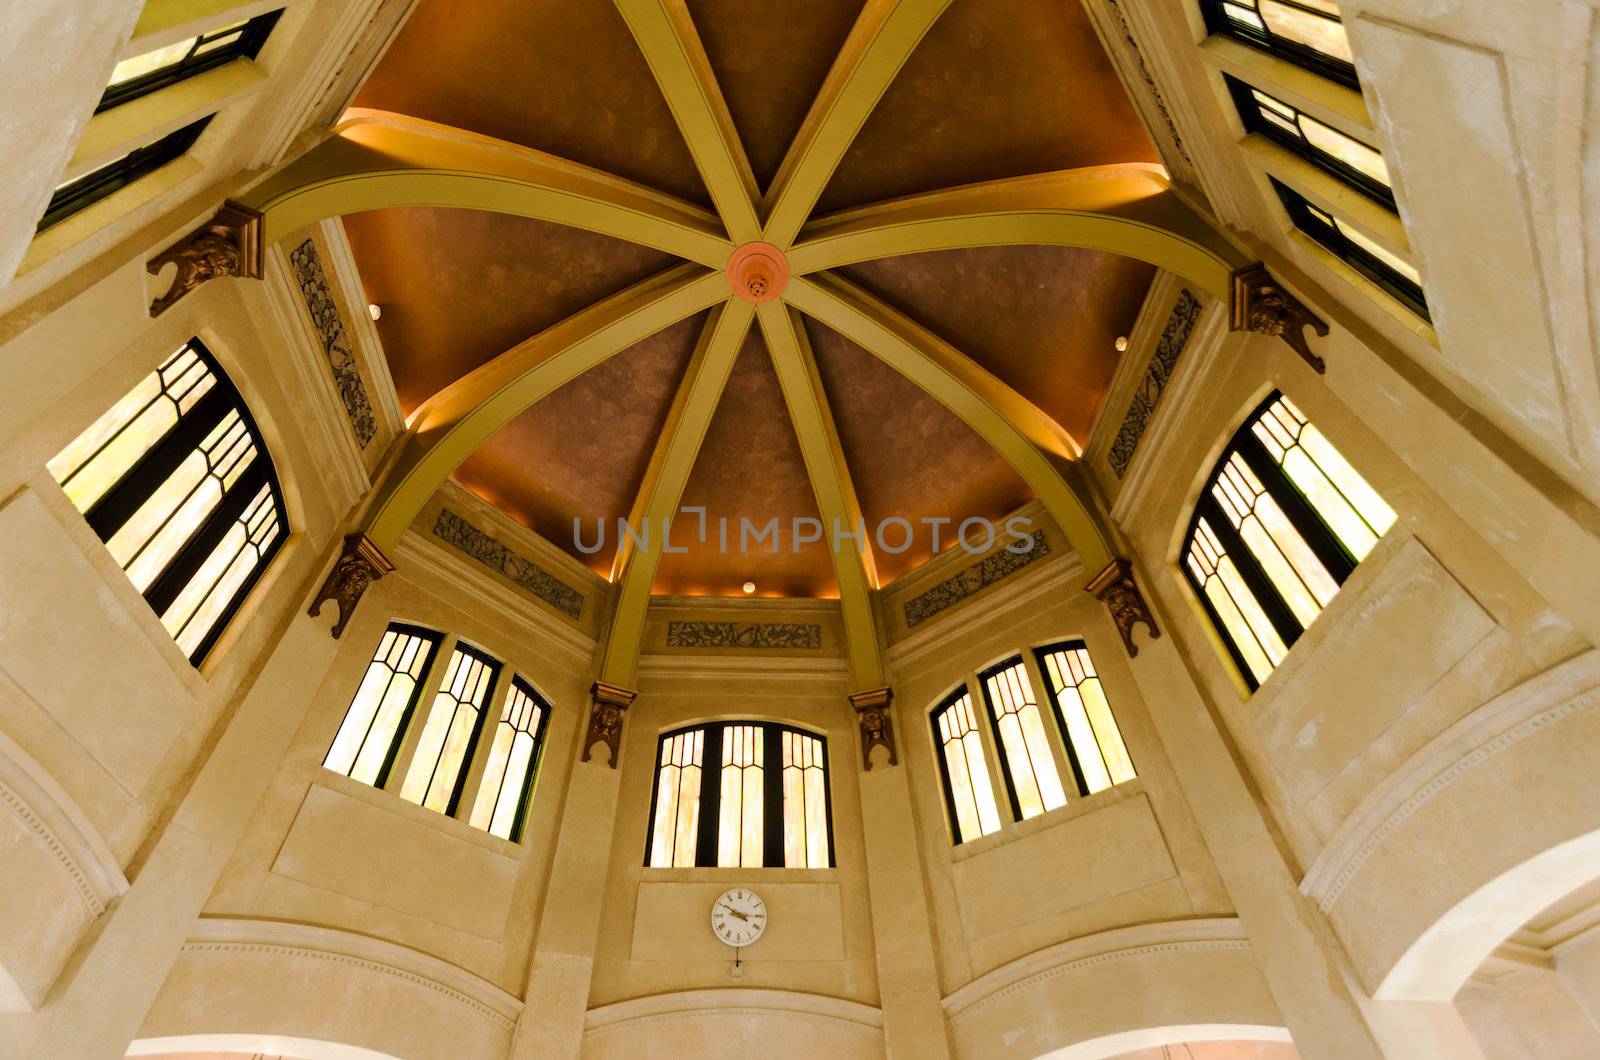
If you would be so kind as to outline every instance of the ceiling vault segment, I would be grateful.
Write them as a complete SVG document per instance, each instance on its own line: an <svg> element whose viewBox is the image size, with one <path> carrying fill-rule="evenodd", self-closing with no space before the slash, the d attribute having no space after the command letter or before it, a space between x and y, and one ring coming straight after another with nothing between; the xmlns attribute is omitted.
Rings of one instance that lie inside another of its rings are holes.
<svg viewBox="0 0 1600 1060"><path fill-rule="evenodd" d="M843 46L775 176L767 198L767 218L763 240L787 248L808 219L818 199L857 134L918 43L947 8L951 0L868 0Z"/></svg>
<svg viewBox="0 0 1600 1060"><path fill-rule="evenodd" d="M970 426L1010 464L1039 497L1073 545L1087 571L1099 571L1113 556L1091 506L1084 502L1051 459L1017 420L1023 418L1016 403L1026 401L976 366L964 367L965 358L909 319L833 275L792 278L784 295L787 302L860 345L939 401Z"/></svg>
<svg viewBox="0 0 1600 1060"><path fill-rule="evenodd" d="M671 268L565 319L489 361L431 397L411 415L403 450L377 490L367 518L366 536L390 555L408 526L451 473L496 430L560 386L634 344L727 298L724 276L687 263Z"/></svg>
<svg viewBox="0 0 1600 1060"><path fill-rule="evenodd" d="M760 238L760 226L755 207L758 193L752 169L691 18L683 0L614 0L653 74L732 241L741 244Z"/></svg>
<svg viewBox="0 0 1600 1060"><path fill-rule="evenodd" d="M882 688L887 682L872 603L872 592L878 588L869 538L872 530L866 526L815 360L799 316L782 302L768 302L757 307L757 315L799 444L824 527L823 536L833 561L838 584L852 686L858 691Z"/></svg>
<svg viewBox="0 0 1600 1060"><path fill-rule="evenodd" d="M1160 166L1135 163L1091 167L962 186L878 203L826 216L806 225L787 255L792 273L802 275L862 261L930 251L1005 245L1055 245L1099 250L1140 259L1183 277L1221 299L1229 297L1231 272L1250 262L1229 240L1177 196Z"/></svg>
<svg viewBox="0 0 1600 1060"><path fill-rule="evenodd" d="M435 123L386 112L356 110L338 126L334 134L240 197L240 202L264 214L264 240L273 243L308 225L332 217L391 207L424 206L485 210L557 223L640 244L714 268L723 268L733 248L716 216L663 193L550 154Z"/></svg>
<svg viewBox="0 0 1600 1060"><path fill-rule="evenodd" d="M669 545L670 522L677 513L682 494L754 316L754 305L739 299L728 299L723 307L713 310L702 330L659 437L627 521L641 539L624 536L619 542L611 579L619 586L598 679L604 683L632 688L654 578L664 549Z"/></svg>

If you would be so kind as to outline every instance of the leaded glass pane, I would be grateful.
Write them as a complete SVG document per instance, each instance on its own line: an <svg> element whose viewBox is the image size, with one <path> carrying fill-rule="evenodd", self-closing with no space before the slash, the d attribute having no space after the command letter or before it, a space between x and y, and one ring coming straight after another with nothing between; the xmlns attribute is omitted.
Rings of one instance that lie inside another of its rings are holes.
<svg viewBox="0 0 1600 1060"><path fill-rule="evenodd" d="M753 725L730 725L723 728L720 813L718 828L718 865L722 867L762 867L764 859L763 775L764 767L764 742L762 730Z"/></svg>
<svg viewBox="0 0 1600 1060"><path fill-rule="evenodd" d="M795 730L785 730L781 733L783 756L784 863L789 868L826 868L830 866L827 802L827 782L824 744L819 738Z"/></svg>
<svg viewBox="0 0 1600 1060"><path fill-rule="evenodd" d="M693 729L664 737L660 744L657 771L655 812L652 827L650 865L656 867L691 867L695 865L699 823L701 776L705 734L703 729Z"/></svg>
<svg viewBox="0 0 1600 1060"><path fill-rule="evenodd" d="M1040 665L1083 782L1084 794L1091 794L1134 778L1135 771L1088 651L1079 641L1039 650Z"/></svg>
<svg viewBox="0 0 1600 1060"><path fill-rule="evenodd" d="M500 664L466 645L457 645L452 654L443 683L430 708L409 770L400 791L401 797L441 813L452 813L479 728L480 719L491 695Z"/></svg>
<svg viewBox="0 0 1600 1060"><path fill-rule="evenodd" d="M485 767L469 823L492 834L514 841L520 840L527 805L539 759L548 708L540 697L520 678L514 678L511 689L502 708L486 758Z"/></svg>
<svg viewBox="0 0 1600 1060"><path fill-rule="evenodd" d="M964 842L999 830L1000 820L987 768L985 755L970 694L964 689L937 709L932 717L935 739L939 745L940 763L951 813L956 842Z"/></svg>
<svg viewBox="0 0 1600 1060"><path fill-rule="evenodd" d="M324 767L370 785L382 784L384 771L401 738L405 719L420 697L422 679L438 643L435 635L392 624L385 632L364 677L355 694L323 763Z"/></svg>
<svg viewBox="0 0 1600 1060"><path fill-rule="evenodd" d="M983 675L983 691L991 712L1004 766L1020 819L1028 819L1065 804L1066 797L1025 667L1020 658Z"/></svg>

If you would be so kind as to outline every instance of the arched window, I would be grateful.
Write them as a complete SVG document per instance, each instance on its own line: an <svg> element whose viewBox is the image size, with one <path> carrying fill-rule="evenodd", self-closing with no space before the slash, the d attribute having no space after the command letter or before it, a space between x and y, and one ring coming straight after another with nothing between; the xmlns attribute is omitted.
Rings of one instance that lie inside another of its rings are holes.
<svg viewBox="0 0 1600 1060"><path fill-rule="evenodd" d="M834 864L825 739L812 733L774 723L735 721L703 725L662 734L659 744L647 864L654 867L761 867L828 868Z"/></svg>
<svg viewBox="0 0 1600 1060"><path fill-rule="evenodd" d="M1183 552L1183 569L1251 690L1258 687L1396 519L1395 513L1289 400L1276 392L1248 418L1222 455L1195 508Z"/></svg>
<svg viewBox="0 0 1600 1060"><path fill-rule="evenodd" d="M496 696L502 664L481 650L457 641L441 676L433 666L443 639L440 633L400 623L390 623L323 762L325 767L376 787L395 791L403 798L509 840L520 842L543 747L550 706L521 676L513 676L503 697ZM438 684L427 714L418 717L417 707L426 691ZM485 733L490 717L497 718L492 734Z"/></svg>
<svg viewBox="0 0 1600 1060"><path fill-rule="evenodd" d="M241 396L199 339L191 339L50 461L49 471L111 552L193 664L200 664L280 547L288 531L284 504L268 451Z"/></svg>
<svg viewBox="0 0 1600 1060"><path fill-rule="evenodd" d="M1015 821L1027 820L1065 805L1071 795L1085 796L1134 778L1134 768L1084 643L1074 640L1034 649L1037 672L1018 654L974 675L989 716L988 732ZM959 844L1003 829L987 760L991 749L979 724L970 683L963 683L932 710L930 717L952 837ZM1055 719L1054 737L1034 691L1035 675L1042 677Z"/></svg>

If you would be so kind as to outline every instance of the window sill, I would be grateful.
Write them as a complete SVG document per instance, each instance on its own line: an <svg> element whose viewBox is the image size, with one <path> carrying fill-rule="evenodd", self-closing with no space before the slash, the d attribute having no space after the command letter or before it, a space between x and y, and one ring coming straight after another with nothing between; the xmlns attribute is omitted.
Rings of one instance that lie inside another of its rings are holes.
<svg viewBox="0 0 1600 1060"><path fill-rule="evenodd" d="M434 829L513 860L522 860L527 848L471 826L464 821L441 814L401 798L398 793L376 788L319 765L310 783L322 786L408 819L420 826Z"/></svg>
<svg viewBox="0 0 1600 1060"><path fill-rule="evenodd" d="M1003 822L1000 831L950 847L951 861L957 862L981 855L1015 840L1019 840L1051 829L1131 798L1143 795L1142 780L1137 776L1130 780L1093 794L1069 799L1065 805L1026 820L1017 822Z"/></svg>
<svg viewBox="0 0 1600 1060"><path fill-rule="evenodd" d="M687 867L669 868L644 866L640 878L642 882L735 882L747 880L754 875L764 882L789 883L819 883L838 882L838 868L818 869L780 868Z"/></svg>
<svg viewBox="0 0 1600 1060"><path fill-rule="evenodd" d="M1201 43L1200 52L1208 65L1264 89L1270 88L1287 96L1287 100L1312 116L1364 141L1372 137L1372 119L1361 92L1302 68L1284 59L1263 52L1220 34L1213 34Z"/></svg>

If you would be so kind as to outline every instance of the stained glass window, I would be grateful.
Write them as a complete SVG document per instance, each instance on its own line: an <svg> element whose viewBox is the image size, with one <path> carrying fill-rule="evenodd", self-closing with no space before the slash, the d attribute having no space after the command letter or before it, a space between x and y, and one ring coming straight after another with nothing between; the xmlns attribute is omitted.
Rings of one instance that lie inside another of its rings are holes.
<svg viewBox="0 0 1600 1060"><path fill-rule="evenodd" d="M441 636L430 630L394 623L388 627L354 696L323 763L326 768L380 788L385 782L411 717L422 694L424 677L437 649Z"/></svg>
<svg viewBox="0 0 1600 1060"><path fill-rule="evenodd" d="M1028 819L1065 804L1066 797L1050 747L1042 716L1022 659L1014 658L980 674L980 683L990 714L1014 816L1019 820Z"/></svg>
<svg viewBox="0 0 1600 1060"><path fill-rule="evenodd" d="M255 58L282 14L282 9L243 20L127 58L116 64L96 112L103 111L148 94L239 58Z"/></svg>
<svg viewBox="0 0 1600 1060"><path fill-rule="evenodd" d="M940 704L931 715L934 739L940 766L950 823L955 842L960 843L1000 830L1000 820L970 692L963 686Z"/></svg>
<svg viewBox="0 0 1600 1060"><path fill-rule="evenodd" d="M466 773L482 729L501 664L473 647L458 642L453 651L442 684L425 719L417 747L400 791L401 797L449 816L455 815L466 779Z"/></svg>
<svg viewBox="0 0 1600 1060"><path fill-rule="evenodd" d="M1085 645L1080 641L1069 641L1037 649L1035 653L1062 731L1079 795L1091 794L1135 778L1135 771L1104 690Z"/></svg>
<svg viewBox="0 0 1600 1060"><path fill-rule="evenodd" d="M85 175L64 183L57 187L37 227L43 231L175 160L189 151L211 120L212 115L207 115L150 143L133 149L115 160Z"/></svg>
<svg viewBox="0 0 1600 1060"><path fill-rule="evenodd" d="M201 663L288 534L285 509L271 461L245 402L201 342L193 338L47 463L50 471L194 665Z"/></svg>
<svg viewBox="0 0 1600 1060"><path fill-rule="evenodd" d="M687 866L826 868L833 864L826 744L823 738L801 730L767 722L724 722L663 734L659 745L647 864L658 868Z"/></svg>
<svg viewBox="0 0 1600 1060"><path fill-rule="evenodd" d="M1387 164L1379 151L1310 116L1272 95L1230 76L1226 79L1246 130L1260 134L1287 148L1347 185L1363 193L1392 211L1396 207Z"/></svg>
<svg viewBox="0 0 1600 1060"><path fill-rule="evenodd" d="M1295 226L1422 318L1431 320L1418 270L1408 260L1384 247L1349 222L1311 202L1298 192L1273 178L1272 184Z"/></svg>
<svg viewBox="0 0 1600 1060"><path fill-rule="evenodd" d="M1397 517L1390 507L1286 397L1275 393L1249 418L1227 447L1198 502L1184 549L1183 568L1250 688L1258 688Z"/></svg>
<svg viewBox="0 0 1600 1060"><path fill-rule="evenodd" d="M1341 20L1338 5L1329 0L1200 0L1210 32L1223 34L1354 88L1360 88L1346 31Z"/></svg>
<svg viewBox="0 0 1600 1060"><path fill-rule="evenodd" d="M473 826L514 842L520 841L543 746L550 706L521 677L514 677L491 742L482 779L470 820Z"/></svg>

